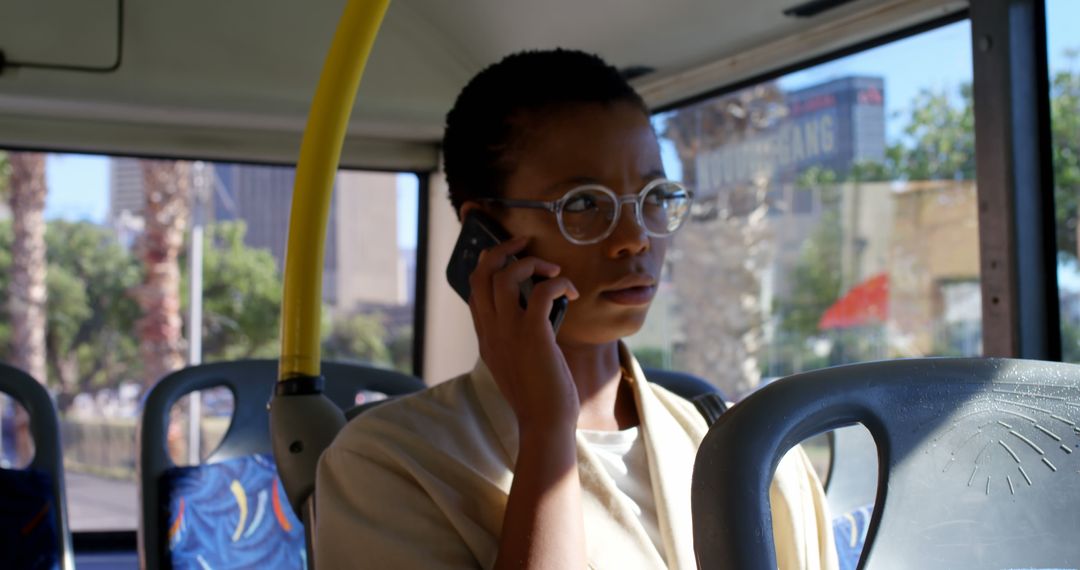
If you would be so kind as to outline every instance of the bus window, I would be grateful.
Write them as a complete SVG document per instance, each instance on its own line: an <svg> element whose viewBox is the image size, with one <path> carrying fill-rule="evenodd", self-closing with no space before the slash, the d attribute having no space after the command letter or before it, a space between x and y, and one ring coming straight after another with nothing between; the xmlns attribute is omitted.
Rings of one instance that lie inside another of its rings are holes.
<svg viewBox="0 0 1080 570"><path fill-rule="evenodd" d="M30 432L28 411L13 398L0 392L0 469L25 469L34 459L34 444ZM0 329L0 335L7 332Z"/></svg>
<svg viewBox="0 0 1080 570"><path fill-rule="evenodd" d="M205 461L217 448L230 426L235 409L233 394L228 388L221 386L193 392L179 399L170 410L167 437L169 458L177 465L197 465Z"/></svg>
<svg viewBox="0 0 1080 570"><path fill-rule="evenodd" d="M1080 362L1080 271L1078 239L1080 228L1078 221L1078 199L1080 195L1080 33L1068 24L1080 17L1080 4L1067 0L1046 0L1048 59L1051 104L1052 162L1054 178L1058 285L1060 300L1060 317L1062 344L1062 359L1067 362Z"/></svg>
<svg viewBox="0 0 1080 570"><path fill-rule="evenodd" d="M775 378L832 365L887 358L941 355L978 355L981 351L981 312L969 21L960 21L861 52L654 115L669 177L683 179L696 193L692 217L673 243L663 284L644 329L629 341L637 356L649 365L675 368L702 376L716 384L731 399L738 399ZM828 454L810 449L816 465L824 472Z"/></svg>
<svg viewBox="0 0 1080 570"><path fill-rule="evenodd" d="M7 192L0 206L0 287L8 292L14 277L23 285L31 274L44 279L46 293L39 377L54 396L60 415L71 526L74 531L133 530L137 521L135 429L147 388L171 371L198 362L277 357L283 264L294 171L291 167L191 161L151 160L103 156L0 152L0 181ZM416 175L342 170L337 177L324 263L323 354L326 359L352 360L412 372L418 195ZM212 453L232 418L232 394L219 387L182 399L172 410L169 448L177 464L195 464ZM18 318L7 303L0 306L0 356L7 362L18 362L8 333ZM34 250L32 231L15 223L40 203L43 258L23 255ZM16 414L8 399L0 400L7 461L9 426ZM40 263L40 269L25 269L28 263Z"/></svg>

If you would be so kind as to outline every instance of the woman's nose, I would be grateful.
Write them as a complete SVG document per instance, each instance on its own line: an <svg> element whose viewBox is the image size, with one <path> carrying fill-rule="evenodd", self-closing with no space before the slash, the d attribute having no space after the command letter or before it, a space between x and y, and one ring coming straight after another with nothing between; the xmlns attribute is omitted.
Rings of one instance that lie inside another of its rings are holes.
<svg viewBox="0 0 1080 570"><path fill-rule="evenodd" d="M650 244L650 239L644 227L638 223L637 209L637 203L626 201L622 205L614 230L607 240L609 253L613 257L620 257L628 255L636 255L648 249Z"/></svg>

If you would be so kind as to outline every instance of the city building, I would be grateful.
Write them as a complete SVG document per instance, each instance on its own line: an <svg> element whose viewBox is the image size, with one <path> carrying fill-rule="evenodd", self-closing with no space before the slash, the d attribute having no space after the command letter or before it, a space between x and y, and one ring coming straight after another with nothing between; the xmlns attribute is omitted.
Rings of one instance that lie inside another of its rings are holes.
<svg viewBox="0 0 1080 570"><path fill-rule="evenodd" d="M291 167L224 163L214 163L210 186L214 190L207 201L209 212L208 221L242 220L246 224L245 246L270 251L280 272L284 268L292 193L295 181L295 169ZM325 246L323 269L323 300L332 306L336 305L337 267L337 241L329 238ZM331 216L327 228L328 236L336 235L336 216ZM337 194L336 190L331 204L331 212L336 212Z"/></svg>
<svg viewBox="0 0 1080 570"><path fill-rule="evenodd" d="M843 77L786 93L776 84L730 94L676 112L671 133L696 194L695 211L669 251L669 268L676 292L660 290L644 329L629 341L636 351L673 358L675 365L710 379L736 395L752 388L756 368L768 376L858 359L939 354L978 354L981 345L976 193L973 181L861 181L851 176L855 167L869 163L884 164L886 157L884 82L880 77ZM784 318L792 308L836 316L789 329ZM834 284L801 282L794 271L809 263L816 274L830 273Z"/></svg>
<svg viewBox="0 0 1080 570"><path fill-rule="evenodd" d="M108 220L112 226L119 220L142 216L145 204L143 175L139 159L114 157L109 159L109 199Z"/></svg>
<svg viewBox="0 0 1080 570"><path fill-rule="evenodd" d="M380 305L395 306L407 304L411 294L404 252L397 248L397 178L396 174L354 171L342 171L337 175L336 206L333 211L334 226L333 240L336 250L348 254L338 256L336 267L336 307L339 311L350 312L363 305ZM412 256L412 272L415 273L415 252Z"/></svg>
<svg viewBox="0 0 1080 570"><path fill-rule="evenodd" d="M695 160L696 190L704 197L731 191L739 186L767 181L772 191L794 182L799 174L814 166L843 175L860 162L882 162L885 157L885 133L884 86L882 77L858 77L842 78L783 94L785 110L765 127L747 136L736 135L723 139L725 143L698 152ZM791 203L791 207L807 211L812 209L809 202Z"/></svg>
<svg viewBox="0 0 1080 570"><path fill-rule="evenodd" d="M415 282L415 250L398 250L397 245L397 174L354 171L340 171L332 200L324 258L323 300L336 314L406 305L412 302ZM246 225L245 246L267 250L274 259L280 272L284 268L291 201L296 171L291 167L224 163L206 164L204 183L194 183L192 220L204 224L241 219ZM112 158L110 168L109 225L114 228L122 243L132 246L143 227L144 184L139 159Z"/></svg>

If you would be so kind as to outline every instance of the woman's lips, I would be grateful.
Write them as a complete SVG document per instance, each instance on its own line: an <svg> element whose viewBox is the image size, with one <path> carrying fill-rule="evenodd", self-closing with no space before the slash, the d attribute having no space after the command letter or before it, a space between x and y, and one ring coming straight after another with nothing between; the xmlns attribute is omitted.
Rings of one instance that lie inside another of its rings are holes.
<svg viewBox="0 0 1080 570"><path fill-rule="evenodd" d="M617 304L623 305L636 306L648 304L656 293L656 286L636 286L621 289L606 291L600 294L602 297Z"/></svg>

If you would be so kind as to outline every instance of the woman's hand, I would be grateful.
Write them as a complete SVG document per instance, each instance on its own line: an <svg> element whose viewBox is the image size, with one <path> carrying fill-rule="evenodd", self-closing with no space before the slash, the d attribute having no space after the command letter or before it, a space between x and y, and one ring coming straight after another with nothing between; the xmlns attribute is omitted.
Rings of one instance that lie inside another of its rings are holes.
<svg viewBox="0 0 1080 570"><path fill-rule="evenodd" d="M527 238L514 238L481 253L476 268L470 277L471 294L469 304L479 342L480 354L515 414L523 436L535 430L549 431L553 428L568 428L572 431L577 424L580 407L577 390L548 318L555 299L564 295L572 301L580 296L569 279L559 277L560 267L535 257L527 257L508 263L510 256L520 253L528 242ZM535 285L524 309L520 305L520 283L539 275L547 279Z"/></svg>
<svg viewBox="0 0 1080 570"><path fill-rule="evenodd" d="M559 277L559 266L531 256L508 263L509 257L522 251L528 239L512 239L483 252L470 279L471 293L469 303L483 358L517 418L520 444L502 527L495 569L584 568L586 563L580 481L577 468L575 431L580 409L577 389L548 319L554 300L563 295L574 301L580 295L569 280ZM519 305L520 283L535 276L547 278L534 286L525 310Z"/></svg>

